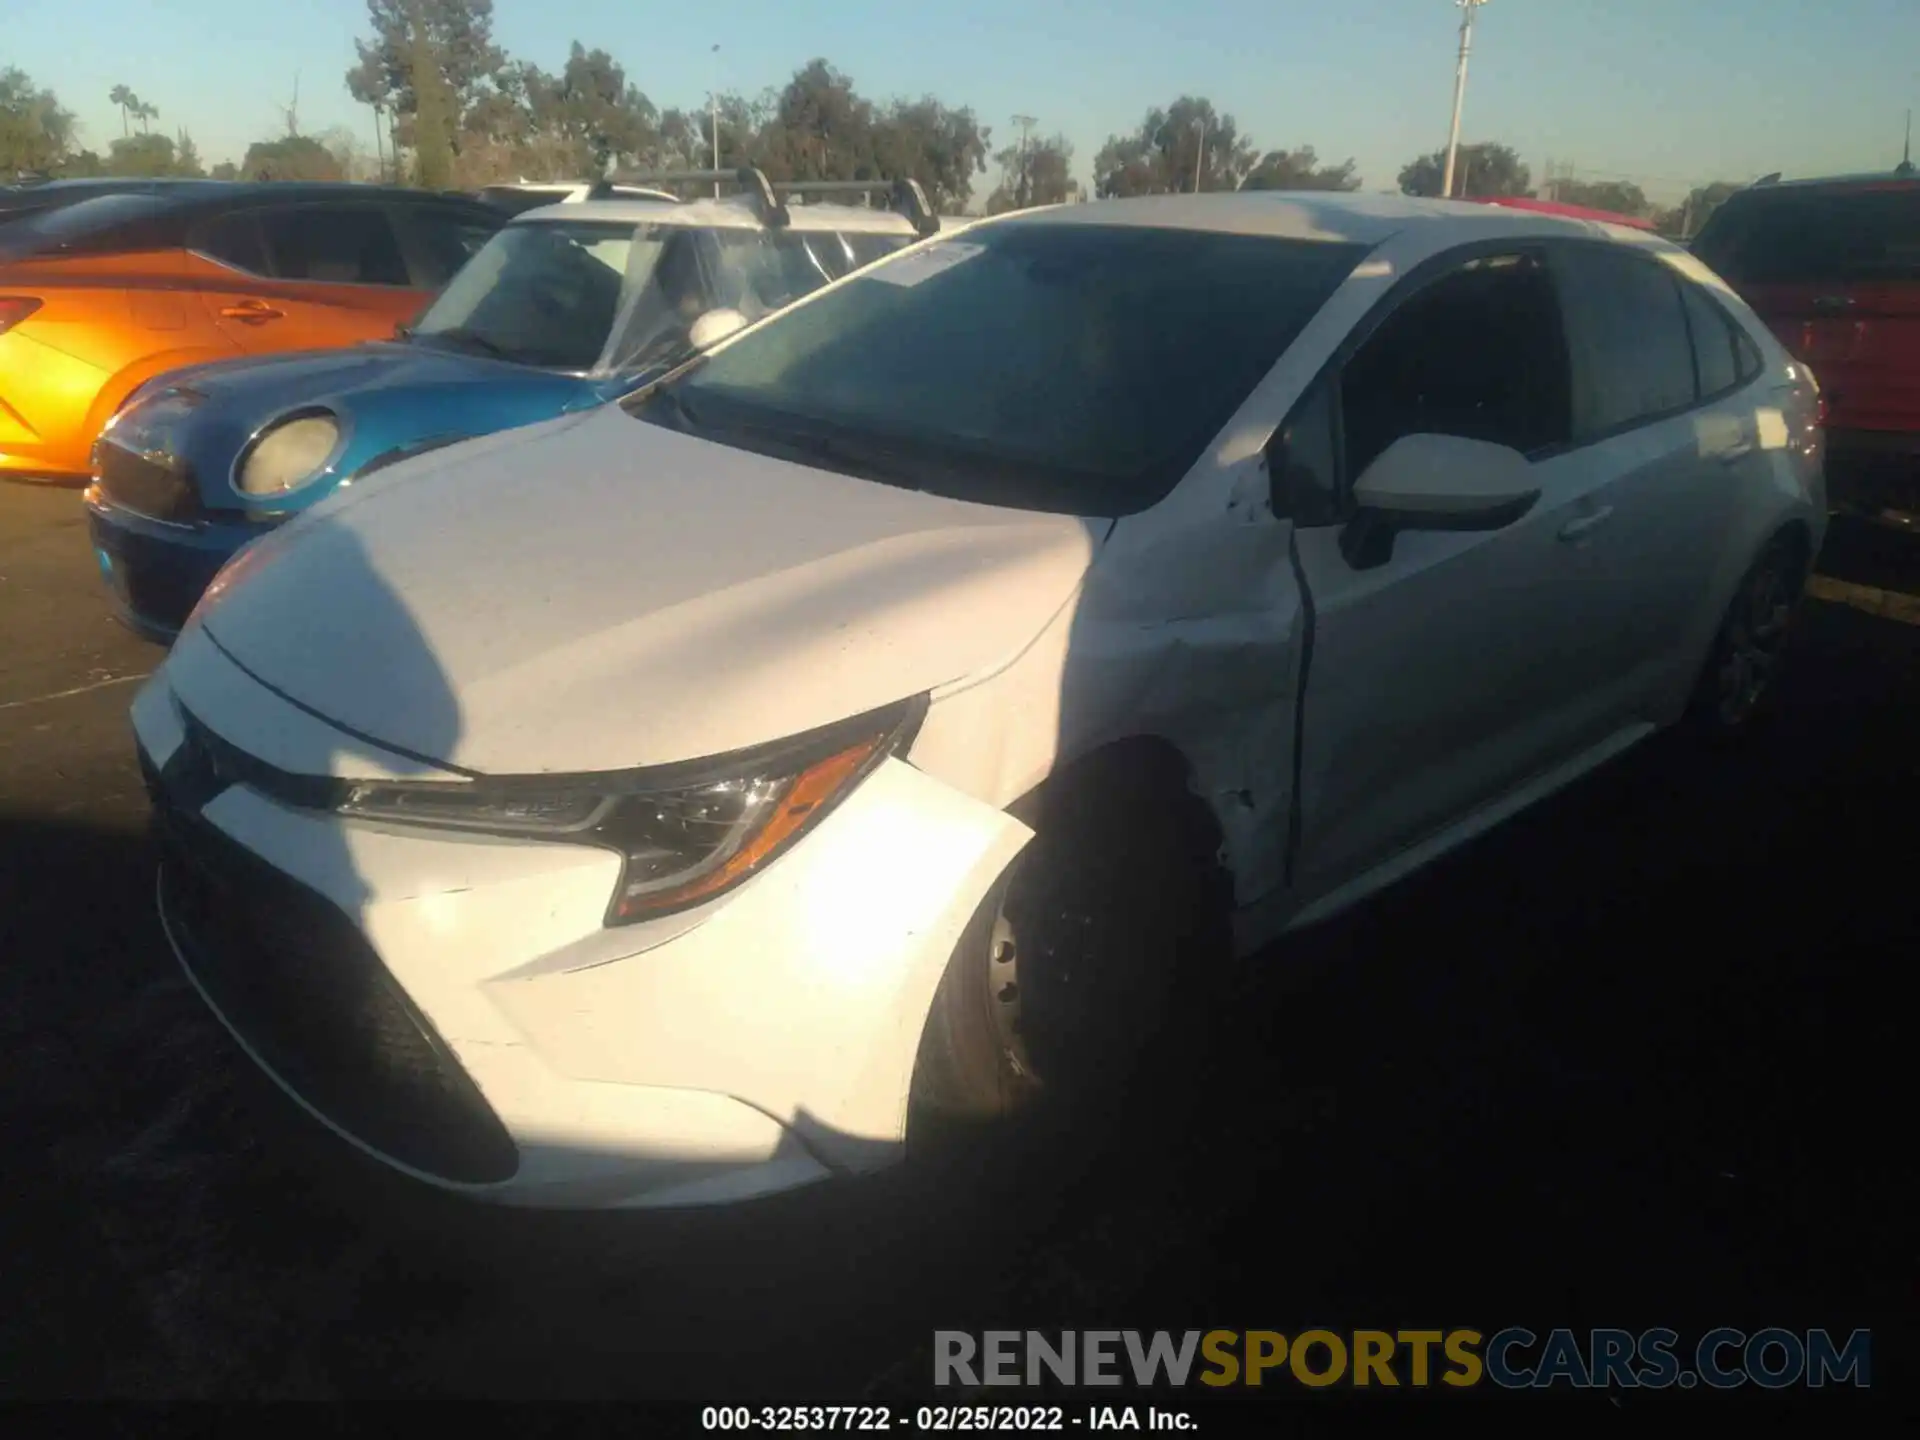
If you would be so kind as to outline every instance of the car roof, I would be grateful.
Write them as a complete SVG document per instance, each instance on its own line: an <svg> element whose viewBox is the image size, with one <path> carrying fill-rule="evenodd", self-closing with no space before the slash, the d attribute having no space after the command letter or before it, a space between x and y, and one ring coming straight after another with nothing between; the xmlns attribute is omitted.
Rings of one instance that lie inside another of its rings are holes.
<svg viewBox="0 0 1920 1440"><path fill-rule="evenodd" d="M679 201L615 198L591 200L540 207L515 217L511 224L592 221L659 224L708 229L763 229L767 228L750 201L737 195L715 199L710 197ZM914 235L911 221L895 211L825 203L805 204L789 203L787 228L801 232L838 231Z"/></svg>
<svg viewBox="0 0 1920 1440"><path fill-rule="evenodd" d="M1920 188L1920 176L1895 170L1890 172L1865 172L1843 175L1786 179L1771 178L1757 182L1733 193L1738 197L1759 199L1772 194L1801 194L1816 190L1909 189Z"/></svg>
<svg viewBox="0 0 1920 1440"><path fill-rule="evenodd" d="M1344 192L1262 190L1139 197L1042 207L978 220L972 226L1076 224L1157 227L1375 245L1408 230L1419 230L1433 250L1484 239L1557 235L1599 237L1644 245L1668 243L1634 230L1572 216L1472 202Z"/></svg>

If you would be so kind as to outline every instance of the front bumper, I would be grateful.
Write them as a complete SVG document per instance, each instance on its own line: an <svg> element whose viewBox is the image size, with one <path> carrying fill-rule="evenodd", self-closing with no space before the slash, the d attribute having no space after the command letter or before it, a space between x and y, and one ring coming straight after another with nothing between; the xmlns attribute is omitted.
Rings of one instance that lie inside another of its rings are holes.
<svg viewBox="0 0 1920 1440"><path fill-rule="evenodd" d="M691 1205L739 1200L885 1164L902 1153L913 1062L931 996L967 918L1030 833L1011 818L891 759L765 873L700 910L624 928L602 925L619 860L601 849L402 829L292 806L193 758L250 735L271 738L275 765L306 747L306 774L382 767L245 677L196 628L137 699L133 718L165 846L159 901L168 936L192 981L253 1058L304 1107L365 1152L426 1182L500 1203L580 1207Z"/></svg>
<svg viewBox="0 0 1920 1440"><path fill-rule="evenodd" d="M97 562L121 619L139 634L160 643L171 643L214 576L244 545L264 531L264 526L216 519L194 524L174 524L154 520L108 501L94 485L84 492L89 530Z"/></svg>
<svg viewBox="0 0 1920 1440"><path fill-rule="evenodd" d="M1830 429L1826 437L1826 470L1830 507L1841 513L1920 533L1920 432L1875 431Z"/></svg>

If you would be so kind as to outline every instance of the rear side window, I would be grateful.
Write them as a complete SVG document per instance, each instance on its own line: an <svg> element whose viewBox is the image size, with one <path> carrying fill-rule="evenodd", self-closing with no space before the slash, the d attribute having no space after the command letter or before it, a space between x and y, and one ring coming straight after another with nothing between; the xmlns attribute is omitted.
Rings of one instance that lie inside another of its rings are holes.
<svg viewBox="0 0 1920 1440"><path fill-rule="evenodd" d="M1696 402L1694 356L1678 278L1661 262L1616 246L1577 246L1564 249L1556 263L1574 374L1574 427L1576 439L1590 439L1687 409Z"/></svg>
<svg viewBox="0 0 1920 1440"><path fill-rule="evenodd" d="M383 286L407 287L412 284L391 220L384 208L368 205L309 205L261 211L260 221L272 275L282 279Z"/></svg>
<svg viewBox="0 0 1920 1440"><path fill-rule="evenodd" d="M1905 187L1880 190L1746 193L1722 206L1693 246L1696 254L1721 276L1738 285L1920 282L1920 188Z"/></svg>
<svg viewBox="0 0 1920 1440"><path fill-rule="evenodd" d="M1741 327L1699 286L1682 281L1681 287L1695 349L1701 399L1709 399L1729 391L1754 378L1762 367L1757 349Z"/></svg>
<svg viewBox="0 0 1920 1440"><path fill-rule="evenodd" d="M1488 441L1530 453L1568 442L1570 435L1568 359L1556 295L1541 260L1531 254L1479 257L1428 285L1394 310L1357 351L1340 378L1348 475L1356 477L1394 442L1409 434L1432 433Z"/></svg>

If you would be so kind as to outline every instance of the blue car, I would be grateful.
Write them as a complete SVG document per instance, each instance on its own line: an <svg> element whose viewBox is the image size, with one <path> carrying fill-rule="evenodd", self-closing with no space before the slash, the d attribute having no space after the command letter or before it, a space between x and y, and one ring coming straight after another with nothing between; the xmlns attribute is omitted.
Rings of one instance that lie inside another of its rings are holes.
<svg viewBox="0 0 1920 1440"><path fill-rule="evenodd" d="M898 187L893 210L814 202L788 208L777 187L759 178L743 195L701 200L597 199L547 206L516 217L473 255L423 313L390 342L189 367L160 377L137 390L98 438L86 501L96 558L125 622L163 644L177 634L215 574L245 544L342 487L396 461L458 441L608 403L742 326L938 228L916 185Z"/></svg>

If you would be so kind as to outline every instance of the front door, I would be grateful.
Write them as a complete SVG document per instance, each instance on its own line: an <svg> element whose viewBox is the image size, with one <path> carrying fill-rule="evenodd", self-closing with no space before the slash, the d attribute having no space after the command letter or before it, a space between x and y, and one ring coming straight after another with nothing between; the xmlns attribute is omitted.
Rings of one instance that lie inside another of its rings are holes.
<svg viewBox="0 0 1920 1440"><path fill-rule="evenodd" d="M1589 453L1571 447L1571 374L1558 297L1540 252L1474 256L1387 302L1394 309L1328 380L1342 492L1401 435L1435 432L1505 444L1531 457L1541 497L1525 515L1499 530L1401 531L1384 556L1355 547L1352 517L1336 502L1334 521L1298 529L1296 550L1314 616L1300 739L1300 823L1293 878L1295 897L1308 904L1593 744L1603 724L1590 699L1603 670L1591 638L1607 623L1601 592L1592 579L1607 519L1592 498L1606 478Z"/></svg>

